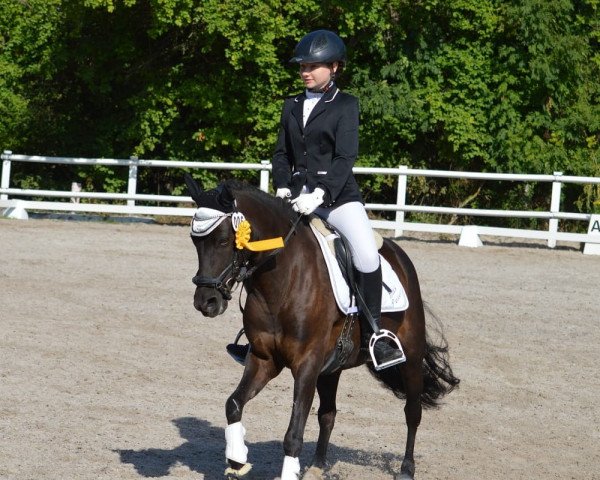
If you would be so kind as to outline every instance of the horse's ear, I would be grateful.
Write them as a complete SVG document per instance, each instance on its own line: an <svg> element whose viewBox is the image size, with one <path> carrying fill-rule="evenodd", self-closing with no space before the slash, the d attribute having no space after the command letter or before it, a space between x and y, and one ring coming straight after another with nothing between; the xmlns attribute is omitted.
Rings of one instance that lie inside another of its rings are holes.
<svg viewBox="0 0 600 480"><path fill-rule="evenodd" d="M196 180L194 180L192 176L187 172L184 173L184 178L188 191L192 198L196 203L199 208L200 206L202 195L202 189Z"/></svg>
<svg viewBox="0 0 600 480"><path fill-rule="evenodd" d="M217 189L219 193L218 194L217 199L218 203L222 206L225 212L230 212L233 210L235 199L230 189L229 184L226 182Z"/></svg>
<svg viewBox="0 0 600 480"><path fill-rule="evenodd" d="M228 213L233 211L234 201L235 200L230 190L223 185L217 187L208 191L204 191L199 184L187 171L184 175L184 179L188 190L192 198L199 208L203 207L217 210Z"/></svg>

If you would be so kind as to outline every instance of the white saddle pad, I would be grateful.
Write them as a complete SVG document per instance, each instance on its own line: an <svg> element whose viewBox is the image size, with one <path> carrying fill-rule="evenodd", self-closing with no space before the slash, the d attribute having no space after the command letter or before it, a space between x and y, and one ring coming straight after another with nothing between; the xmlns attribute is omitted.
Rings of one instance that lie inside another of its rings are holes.
<svg viewBox="0 0 600 480"><path fill-rule="evenodd" d="M325 236L311 222L310 226L317 239L323 253L328 269L329 275L335 298L338 308L345 314L356 311L354 300L350 295L349 288L344 279L340 268L331 247L335 238L339 237L335 232ZM391 267L388 261L381 255L379 255L381 264L383 283L389 288L382 287L382 312L388 312L403 311L407 309L409 305L408 299L401 283L398 277Z"/></svg>

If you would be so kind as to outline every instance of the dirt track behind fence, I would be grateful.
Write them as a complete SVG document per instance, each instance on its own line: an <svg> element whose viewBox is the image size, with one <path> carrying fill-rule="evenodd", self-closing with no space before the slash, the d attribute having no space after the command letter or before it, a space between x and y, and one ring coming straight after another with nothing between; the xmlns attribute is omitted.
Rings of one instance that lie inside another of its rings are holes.
<svg viewBox="0 0 600 480"><path fill-rule="evenodd" d="M243 371L225 353L224 347L234 336L242 322L235 302L222 318L206 319L192 308L195 255L186 227L37 220L0 220L0 479L138 479L143 478L222 479L224 467L224 403ZM454 370L463 382L439 410L425 411L416 442L417 479L600 479L600 257L585 256L571 246L550 250L541 245L493 244L484 237L485 248L467 249L450 242L400 239L419 271L425 299L444 322ZM402 403L383 391L362 367L342 374L336 427L331 438L329 479L391 479L402 461L405 433ZM283 456L281 443L291 412L292 386L286 370L246 407L244 419L255 479L278 477ZM316 402L308 423L301 463L307 465L317 438Z"/></svg>

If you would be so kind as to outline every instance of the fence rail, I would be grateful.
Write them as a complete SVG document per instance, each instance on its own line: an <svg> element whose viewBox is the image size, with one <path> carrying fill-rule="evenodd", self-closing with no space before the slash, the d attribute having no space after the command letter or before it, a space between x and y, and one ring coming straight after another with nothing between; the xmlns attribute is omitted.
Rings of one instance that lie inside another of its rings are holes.
<svg viewBox="0 0 600 480"><path fill-rule="evenodd" d="M460 235L462 244L475 247L479 235L484 235L545 240L549 248L554 248L557 241L573 242L589 244L600 252L600 233L591 228L593 213L561 212L561 192L563 184L600 184L600 177L567 176L558 171L551 174L515 174L447 171L416 169L400 166L396 168L382 168L354 167L355 175L389 175L397 177L396 204L366 204L367 210L396 212L395 220L372 220L373 227L381 229L392 230L397 238L405 231L441 233ZM221 163L139 159L135 157L122 159L54 157L19 155L7 150L2 153L2 174L0 180L0 208L19 207L26 210L86 212L114 214L192 216L194 207L139 206L136 202L172 203L177 204L194 203L189 196L154 195L137 193L137 177L139 168L184 168L204 170L236 170L259 171L259 188L268 192L272 164L268 160L257 163ZM410 177L427 177L522 182L543 182L553 184L547 211L531 211L499 210L413 205L407 204L407 182ZM10 188L11 168L13 162L20 162L74 165L102 165L128 168L128 184L126 193L83 192L74 187L71 191L60 191ZM404 219L407 212L431 213L475 217L526 218L548 219L548 230L531 230L473 225L469 226L409 222ZM584 221L590 223L587 234L558 231L560 220ZM23 200L22 197L65 199L69 201L49 201ZM107 203L80 203L79 199L91 199ZM475 234L475 240L463 239L467 232L471 237ZM114 201L127 203L115 205Z"/></svg>

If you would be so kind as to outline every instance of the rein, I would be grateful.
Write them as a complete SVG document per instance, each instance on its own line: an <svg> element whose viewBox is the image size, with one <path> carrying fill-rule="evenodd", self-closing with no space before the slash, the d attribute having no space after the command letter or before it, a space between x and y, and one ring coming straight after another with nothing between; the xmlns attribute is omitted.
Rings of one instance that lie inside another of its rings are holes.
<svg viewBox="0 0 600 480"><path fill-rule="evenodd" d="M270 252L266 255L256 264L250 267L250 261L243 250L238 250L234 248L233 257L231 263L216 277L210 277L194 276L192 282L198 287L212 287L219 291L225 300L230 300L232 297L232 292L236 285L245 281L249 278L263 265L282 250L282 248L278 248ZM298 215L283 241L284 247L295 231L302 215Z"/></svg>

